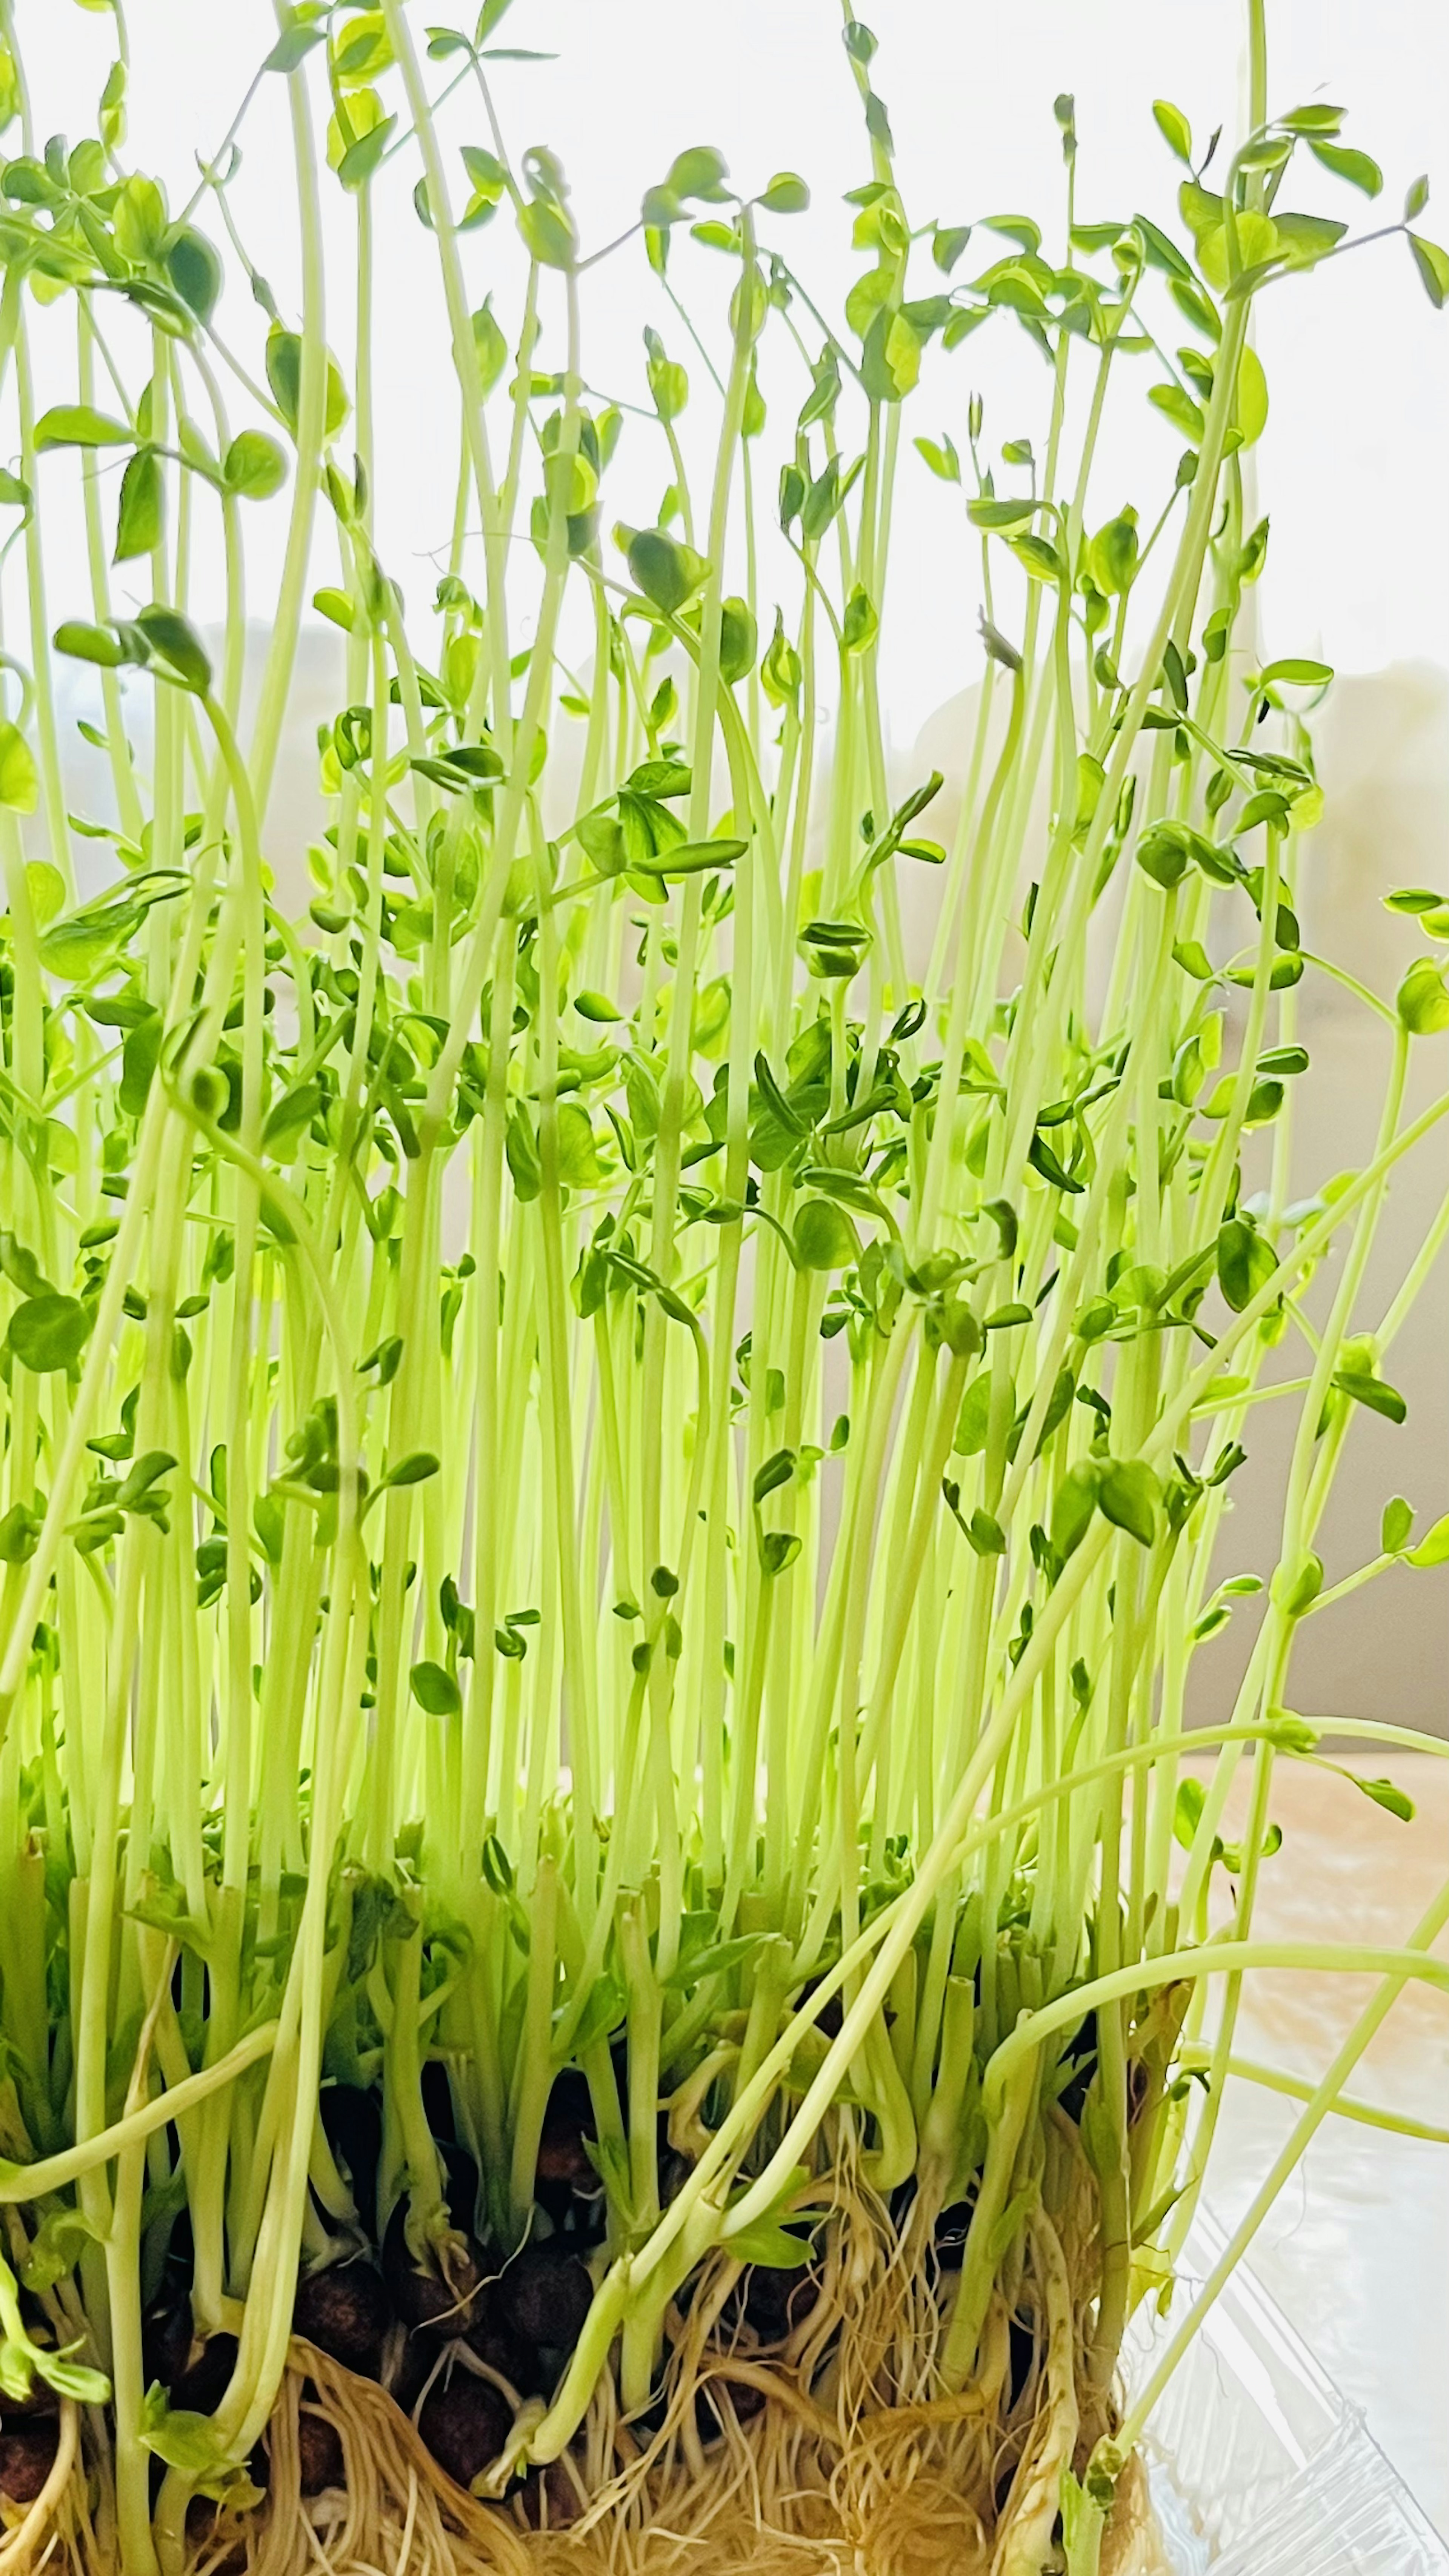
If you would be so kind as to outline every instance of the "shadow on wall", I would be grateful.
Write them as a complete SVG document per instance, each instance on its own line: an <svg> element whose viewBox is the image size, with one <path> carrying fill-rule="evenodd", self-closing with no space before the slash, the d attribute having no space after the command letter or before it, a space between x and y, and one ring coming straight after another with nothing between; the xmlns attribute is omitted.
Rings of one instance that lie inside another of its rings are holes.
<svg viewBox="0 0 1449 2576"><path fill-rule="evenodd" d="M1317 762L1326 797L1323 821L1306 845L1295 892L1306 944L1391 1002L1407 964L1427 946L1413 922L1383 910L1382 897L1398 886L1449 887L1449 675L1421 664L1339 682L1317 728ZM1306 1715L1386 1719L1449 1736L1449 1567L1418 1573L1395 1566L1354 1596L1303 1623L1290 1679L1290 1703ZM1420 1533L1449 1509L1449 1250L1426 1281L1383 1367L1410 1407L1401 1428L1358 1407L1317 1543L1330 1586L1378 1554L1381 1506L1394 1493L1414 1504ZM1359 1167L1372 1152L1392 1043L1391 1030L1342 987L1311 973L1300 990L1298 1033L1312 1061L1294 1110L1293 1192L1307 1197L1332 1175ZM1250 1458L1234 1481L1217 1574L1272 1573L1296 1416L1290 1402L1253 1407L1243 1437ZM1354 1325L1371 1331L1380 1321L1449 1188L1449 1133L1439 1129L1398 1170L1385 1204ZM978 703L972 688L933 715L897 776L902 792L938 767L948 782L930 812L933 835L950 841ZM1188 1714L1199 1723L1225 1715L1248 1661L1257 1621L1250 1600L1196 1659ZM1449 1086L1449 1039L1418 1039L1411 1052L1406 1120ZM1287 1339L1271 1356L1265 1379L1301 1375L1303 1346ZM1308 1311L1321 1313L1333 1296L1338 1263L1328 1262L1313 1285ZM921 895L913 886L916 939L922 938Z"/></svg>

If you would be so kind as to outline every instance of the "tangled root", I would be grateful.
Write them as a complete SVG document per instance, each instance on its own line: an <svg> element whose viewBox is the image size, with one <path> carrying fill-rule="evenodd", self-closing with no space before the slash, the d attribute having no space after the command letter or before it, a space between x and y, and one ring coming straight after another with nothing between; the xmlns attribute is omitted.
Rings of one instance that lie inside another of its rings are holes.
<svg viewBox="0 0 1449 2576"><path fill-rule="evenodd" d="M740 2268L721 2255L698 2278L686 2313L673 2312L663 2402L647 2435L623 2420L607 2373L569 2454L502 2502L481 2501L453 2483L387 2392L296 2338L268 2435L267 2502L251 2513L197 2509L189 2531L186 2576L1031 2576L1055 2562L1052 2501L1075 2424L1085 2307L1064 2296L1064 2270L1036 2226L1010 2313L998 2294L988 2315L977 2379L959 2394L942 2394L933 2363L951 2290L933 2262L929 2218L901 2229L849 2163L836 2173L815 2302L775 2347L761 2353L731 2301ZM76 2409L67 2407L56 2467L45 2493L0 2544L0 2576L54 2567L60 2576L111 2576L105 2462L78 2462ZM1103 2554L1103 2576L1162 2576L1144 2478L1132 2467L1124 2477ZM299 2430L305 2409L322 2416L340 2443L343 2482L319 2495L302 2496Z"/></svg>

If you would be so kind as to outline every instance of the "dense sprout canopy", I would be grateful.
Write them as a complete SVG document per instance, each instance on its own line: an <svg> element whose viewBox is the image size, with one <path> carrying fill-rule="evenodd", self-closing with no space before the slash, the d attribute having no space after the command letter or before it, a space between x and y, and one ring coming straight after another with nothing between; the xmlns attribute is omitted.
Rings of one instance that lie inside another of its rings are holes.
<svg viewBox="0 0 1449 2576"><path fill-rule="evenodd" d="M896 161L873 35L848 15L844 67L864 116L844 312L811 295L794 172L743 195L712 146L662 167L623 243L585 243L559 162L504 131L489 71L506 0L456 29L386 6L286 10L253 90L289 95L300 258L286 281L252 266L236 186L246 109L185 207L127 161L124 49L85 140L38 137L3 9L0 355L10 413L1 792L0 2120L13 2271L0 2264L0 2415L36 2382L60 2397L47 2499L74 2558L171 2569L270 2494L257 2547L297 2548L309 2442L340 2436L352 2509L338 2564L437 2562L521 2565L523 2521L581 2517L601 2551L738 2517L876 2565L910 2493L1004 2576L1091 2570L1152 2389L1121 2413L1123 2334L1182 2249L1230 2070L1241 1977L1261 1965L1371 1968L1385 1983L1295 2130L1289 2170L1395 1991L1427 1978L1442 1903L1401 1950L1290 1950L1253 1930L1277 1762L1321 1759L1290 1682L1300 1623L1375 1572L1449 1556L1449 1531L1390 1501L1377 1560L1331 1573L1317 1547L1332 1476L1364 1413L1402 1420L1390 1350L1449 1227L1438 1205L1387 1308L1364 1294L1383 1199L1449 1102L1405 1110L1410 1053L1449 1027L1449 893L1395 893L1426 945L1386 997L1305 944L1296 898L1321 810L1311 723L1332 672L1259 644L1268 529L1252 490L1268 399L1253 305L1354 246L1345 220L1292 210L1304 169L1373 198L1384 183L1330 105L1272 111L1256 5L1246 130L1201 148L1176 106L1152 111L1185 175L1154 218L1084 219L1073 101L1056 99L1063 186L1045 213L921 224ZM433 591L378 538L376 192L402 163L416 275L456 371L457 505ZM934 568L890 559L893 493L912 474L980 554L979 686L957 777L902 775L880 717L881 628ZM1304 1197L1289 1149L1311 979L1335 979L1386 1026L1388 1077L1372 1156ZM278 765L312 613L339 634L308 886L290 882ZM1231 1494L1269 1397L1297 1420L1276 1562L1240 1571L1224 1548ZM581 375L581 313L603 256L640 262L654 318L601 390ZM1244 1681L1184 1759L1189 1675L1246 1594L1261 1614ZM1116 422L1145 399L1176 434L1159 488L1107 513ZM999 446L985 395L1004 339L1032 352L1038 420ZM46 534L74 511L89 595L47 596ZM1397 223L1434 306L1449 289L1416 182ZM278 526L276 599L247 598L246 551L265 510ZM71 811L75 707L105 788ZM195 567L219 531L225 615L212 620ZM646 525L610 505L627 472L661 494ZM259 688L247 688L247 608L268 615ZM921 367L952 426L915 429Z"/></svg>

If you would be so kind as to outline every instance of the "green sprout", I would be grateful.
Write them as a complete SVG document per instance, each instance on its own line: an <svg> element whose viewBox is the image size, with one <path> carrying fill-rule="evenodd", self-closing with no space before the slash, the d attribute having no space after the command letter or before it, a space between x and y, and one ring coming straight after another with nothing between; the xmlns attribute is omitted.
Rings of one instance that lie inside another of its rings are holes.
<svg viewBox="0 0 1449 2576"><path fill-rule="evenodd" d="M125 160L125 41L85 140L37 140L8 0L0 0L0 372L12 422L0 780L0 2203L0 2412L48 2386L60 2413L32 2438L52 2519L75 2496L123 2576L178 2575L256 2518L302 2563L309 2460L369 2461L347 2565L528 2564L536 2526L590 2512L598 2565L639 2565L650 2515L704 2547L764 2529L872 2554L875 2515L958 2512L1001 2576L1096 2570L1121 2474L1164 2378L1326 2114L1403 2126L1346 2090L1377 2024L1411 1980L1444 1990L1449 1887L1397 1948L1268 1940L1254 1924L1279 1763L1323 1760L1290 1699L1299 1627L1372 1579L1449 1557L1397 1496L1370 1564L1328 1565L1325 1506L1363 1415L1402 1422L1392 1347L1449 1234L1449 1202L1422 1204L1420 1246L1387 1306L1369 1263L1387 1193L1449 1107L1408 1108L1410 1057L1449 1027L1449 892L1395 894L1428 945L1387 1000L1302 944L1325 664L1259 657L1255 603L1269 548L1247 464L1270 398L1250 329L1257 300L1359 247L1346 222L1291 210L1305 167L1374 199L1384 183L1334 107L1272 108L1261 0L1248 0L1252 94L1242 141L1198 148L1181 109L1151 110L1185 176L1160 219L1085 220L1074 102L1057 99L1064 191L1049 215L923 222L897 170L875 36L846 12L869 174L848 198L858 270L840 315L811 295L807 183L784 171L745 191L712 146L680 151L621 242L593 245L554 155L512 147L489 69L508 0L426 29L402 4L291 7L188 205ZM980 694L963 782L894 775L881 714L881 642L921 574L890 542L902 477L923 474L981 571ZM457 485L432 599L379 537L380 224L408 227L419 294L439 290L457 391ZM1181 2255L1230 2080L1300 2098L1293 2135L1147 2390L1121 2399L1123 2335ZM1301 991L1336 978L1389 1033L1381 1123L1364 1167L1291 1198ZM1369 1972L1376 1992L1321 2081L1301 2085L1239 2054L1242 1979L1260 1968ZM325 819L299 886L280 857L276 777L309 610L334 630L343 697L317 745ZM286 92L300 266L269 282L248 257L237 174L249 110ZM1296 1423L1275 1561L1223 1576L1230 1493L1270 1400ZM583 377L589 270L637 258L654 295L644 348ZM978 383L1021 333L1040 362L1039 421L993 450ZM1145 399L1167 444L1159 489L1104 515L1116 421ZM1241 1687L1189 1731L1195 1660L1252 1593L1261 1614ZM246 692L248 532L270 506L282 531L259 688ZM84 529L90 596L50 605L45 534L69 511ZM76 710L109 780L103 815L68 810L64 726ZM1449 290L1417 181L1395 225L1436 308ZM1388 1753L1441 1746L1367 1720L1332 1730ZM1391 1815L1412 1811L1391 1780L1343 1774ZM197 568L219 530L223 615ZM347 246L327 275L325 192Z"/></svg>

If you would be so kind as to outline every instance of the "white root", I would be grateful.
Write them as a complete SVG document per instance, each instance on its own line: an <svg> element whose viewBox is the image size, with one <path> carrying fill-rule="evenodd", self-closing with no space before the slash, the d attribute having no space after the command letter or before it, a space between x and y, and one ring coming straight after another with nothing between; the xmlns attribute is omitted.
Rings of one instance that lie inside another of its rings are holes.
<svg viewBox="0 0 1449 2576"><path fill-rule="evenodd" d="M1058 2234L1044 2211L1038 2210L1031 2220L1029 2232L1034 2271L1047 2327L1046 2400L1034 2438L1014 2481L992 2563L992 2576L1041 2576L1051 2557L1054 2526L1059 2512L1062 2474L1071 2464L1078 2433L1079 2415L1076 2391L1074 2318L1070 2281Z"/></svg>

